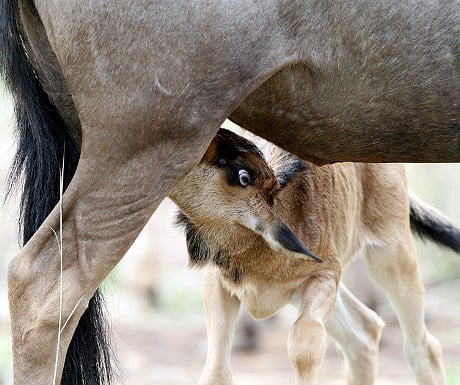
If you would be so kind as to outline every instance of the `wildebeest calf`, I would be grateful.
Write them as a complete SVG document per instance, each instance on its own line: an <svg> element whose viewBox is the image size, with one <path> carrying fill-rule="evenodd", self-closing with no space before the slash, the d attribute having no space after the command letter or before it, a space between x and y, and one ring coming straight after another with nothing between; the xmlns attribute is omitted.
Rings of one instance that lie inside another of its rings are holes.
<svg viewBox="0 0 460 385"><path fill-rule="evenodd" d="M234 324L241 301L255 318L265 318L274 314L285 304L293 302L298 306L299 316L289 332L288 353L298 385L314 384L326 351L327 331L336 340L345 358L348 385L372 384L375 378L378 343L383 324L377 315L360 303L340 282L342 268L357 254L364 253L372 277L385 291L397 315L404 334L406 356L412 367L419 385L446 384L440 344L427 330L424 321L423 288L410 228L460 252L460 231L439 213L408 194L404 166L395 164L338 163L321 167L315 166L274 147L268 164L259 149L251 142L229 131L221 129L213 140L202 161L170 194L181 210L179 221L185 229L191 266L205 267L204 284L204 298L209 344L206 363L199 385L219 385L232 383L229 360Z"/></svg>

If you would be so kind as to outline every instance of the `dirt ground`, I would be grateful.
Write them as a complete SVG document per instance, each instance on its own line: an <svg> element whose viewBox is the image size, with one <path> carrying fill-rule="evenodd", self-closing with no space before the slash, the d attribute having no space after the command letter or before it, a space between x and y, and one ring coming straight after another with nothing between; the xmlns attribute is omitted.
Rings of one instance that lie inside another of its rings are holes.
<svg viewBox="0 0 460 385"><path fill-rule="evenodd" d="M165 305L155 310L149 309L139 296L139 286L135 295L127 287L113 291L114 296L109 300L115 322L114 327L114 336L120 360L123 364L123 383L141 385L187 385L197 383L206 356L206 329L200 298L200 272L185 268L186 258L182 235L172 228L165 227L165 223L173 223L174 213L171 203L166 201L155 214L148 226L119 268L114 281L129 283L133 277L126 278L125 274L134 272L138 281L149 282L141 275L156 270L156 279L162 286ZM296 318L295 307L287 307L272 321L260 321L260 343L257 351L249 353L237 352L232 353L232 365L235 385L280 385L293 383L293 376L287 356L286 343L289 328ZM450 385L460 385L460 280L454 280L426 289L426 316L429 329L441 342ZM382 340L377 385L398 384L415 384L415 380L402 352L402 338L399 327L389 306L384 300L380 299L379 313L386 323ZM326 358L320 373L319 384L344 384L343 365L335 350L334 343L330 341ZM136 266L151 241L155 244L157 264L145 265ZM367 286L362 290L373 290Z"/></svg>
<svg viewBox="0 0 460 385"><path fill-rule="evenodd" d="M123 383L141 385L181 385L197 383L205 358L206 346L205 323L200 315L169 315L152 312L131 317L127 315L119 317L114 332L119 357L124 367ZM237 352L232 353L232 366L236 385L254 385L259 384L270 385L293 384L293 377L287 357L286 348L287 331L293 314L287 314L271 323L263 323L261 327L260 345L257 351L249 353ZM391 321L385 329L381 346L378 385L397 384L416 384L411 372L402 354L402 339L397 325ZM443 314L437 314L435 319L429 323L430 331L440 339L444 352L444 357L449 376L449 385L460 385L460 318L457 312L453 318L446 310ZM343 366L331 340L318 384L344 384ZM454 309L458 303L444 303L439 307ZM460 289L458 282L454 287L444 288L445 292Z"/></svg>

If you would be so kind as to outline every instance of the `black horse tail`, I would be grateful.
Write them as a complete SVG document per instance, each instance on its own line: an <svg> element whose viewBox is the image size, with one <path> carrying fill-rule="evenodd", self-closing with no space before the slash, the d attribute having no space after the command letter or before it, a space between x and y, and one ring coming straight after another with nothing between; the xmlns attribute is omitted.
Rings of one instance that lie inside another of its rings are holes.
<svg viewBox="0 0 460 385"><path fill-rule="evenodd" d="M10 173L8 188L8 194L19 181L22 186L19 226L23 244L29 240L59 201L60 168L64 161L65 166L63 179L64 187L68 186L75 172L80 154L79 144L73 136L58 111L44 90L35 72L25 48L19 25L17 0L0 0L0 73L13 97L15 106L15 116L17 123L17 150ZM61 384L70 385L98 385L112 382L113 372L111 368L111 352L107 335L107 328L104 322L102 301L99 289L90 301L88 308L80 320L67 353Z"/></svg>
<svg viewBox="0 0 460 385"><path fill-rule="evenodd" d="M435 242L441 245L449 248L458 253L460 253L460 228L455 225L452 221L439 211L423 202L414 195L410 193L410 222L412 231L417 235Z"/></svg>

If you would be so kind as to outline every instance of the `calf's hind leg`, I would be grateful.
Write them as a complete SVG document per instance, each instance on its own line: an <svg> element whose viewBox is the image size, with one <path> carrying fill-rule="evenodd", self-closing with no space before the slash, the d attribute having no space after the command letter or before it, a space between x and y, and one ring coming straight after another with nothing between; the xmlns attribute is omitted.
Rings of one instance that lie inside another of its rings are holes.
<svg viewBox="0 0 460 385"><path fill-rule="evenodd" d="M80 161L74 177L63 197L63 272L62 276L63 290L62 323L69 319L61 334L59 352L57 384L59 383L67 348L77 324L95 290L125 253L170 187L194 165L198 162L213 134L213 130L200 128L177 137L167 136L161 139L161 145L146 145L137 149L128 137L137 138L137 134L128 132L124 138L121 132L118 137L107 131L89 129L85 132ZM60 300L60 263L59 248L52 230L59 232L59 209L55 208L32 238L10 264L8 280L12 327L14 378L15 385L52 384L59 326Z"/></svg>
<svg viewBox="0 0 460 385"><path fill-rule="evenodd" d="M396 314L403 331L405 354L416 376L417 384L422 385L446 385L446 379L440 344L427 330L424 320L424 290L418 267L418 263L415 250L409 230L407 228L407 236L404 242L399 242L392 246L388 240L386 248L380 247L370 248L367 252L367 261L370 272L373 278L384 290Z"/></svg>
<svg viewBox="0 0 460 385"><path fill-rule="evenodd" d="M347 385L373 385L377 372L378 351L381 334L384 324L378 315L363 304L342 284L340 284L335 306L326 324L326 328L330 336L336 341L338 350L342 355L345 361L345 368Z"/></svg>

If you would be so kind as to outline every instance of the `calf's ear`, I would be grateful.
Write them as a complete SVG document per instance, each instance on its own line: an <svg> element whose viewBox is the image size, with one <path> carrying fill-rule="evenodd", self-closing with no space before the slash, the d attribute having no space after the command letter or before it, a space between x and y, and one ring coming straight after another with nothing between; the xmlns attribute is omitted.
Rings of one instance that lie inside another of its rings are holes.
<svg viewBox="0 0 460 385"><path fill-rule="evenodd" d="M287 255L306 260L308 256L316 262L324 262L321 258L316 255L304 245L304 244L284 222L278 219L275 223L271 232L267 232L263 235L264 237L271 247L282 252L287 252Z"/></svg>

